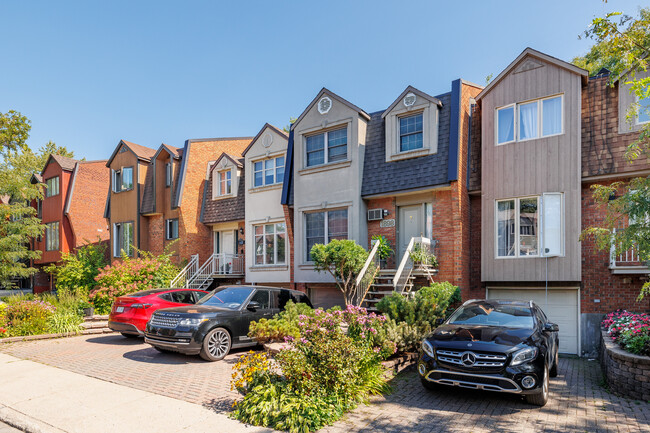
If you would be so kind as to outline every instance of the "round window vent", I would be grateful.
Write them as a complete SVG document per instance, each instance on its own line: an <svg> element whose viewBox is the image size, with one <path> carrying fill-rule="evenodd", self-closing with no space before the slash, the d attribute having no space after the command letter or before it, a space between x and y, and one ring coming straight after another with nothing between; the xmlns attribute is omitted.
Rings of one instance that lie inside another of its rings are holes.
<svg viewBox="0 0 650 433"><path fill-rule="evenodd" d="M416 95L412 93L408 93L404 98L403 102L406 107L410 107L414 105L416 101Z"/></svg>
<svg viewBox="0 0 650 433"><path fill-rule="evenodd" d="M323 97L318 103L318 110L320 114L325 114L329 112L332 106L332 102L330 98L328 97Z"/></svg>
<svg viewBox="0 0 650 433"><path fill-rule="evenodd" d="M272 134L267 132L264 136L262 142L263 147L267 148L270 147L273 141L273 137Z"/></svg>

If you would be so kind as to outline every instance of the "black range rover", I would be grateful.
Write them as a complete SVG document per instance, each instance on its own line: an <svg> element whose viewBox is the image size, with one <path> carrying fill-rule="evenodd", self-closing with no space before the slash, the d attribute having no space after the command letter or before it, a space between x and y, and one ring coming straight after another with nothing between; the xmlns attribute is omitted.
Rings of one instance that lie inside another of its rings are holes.
<svg viewBox="0 0 650 433"><path fill-rule="evenodd" d="M544 407L548 399L548 378L557 376L558 360L558 325L550 323L542 310L531 301L489 300L472 300L465 303L452 314L448 320L423 341L418 370L422 383L429 390L439 385L449 385L475 389L522 394L528 403Z"/></svg>
<svg viewBox="0 0 650 433"><path fill-rule="evenodd" d="M155 312L147 324L145 332L145 341L161 352L170 351L191 355L199 354L205 360L216 361L224 358L232 348L258 344L248 336L250 322L271 317L283 310L286 303L291 300L295 303L305 303L312 306L308 298L303 292L280 288L253 286L222 286L200 299L195 305L174 308L162 309Z"/></svg>

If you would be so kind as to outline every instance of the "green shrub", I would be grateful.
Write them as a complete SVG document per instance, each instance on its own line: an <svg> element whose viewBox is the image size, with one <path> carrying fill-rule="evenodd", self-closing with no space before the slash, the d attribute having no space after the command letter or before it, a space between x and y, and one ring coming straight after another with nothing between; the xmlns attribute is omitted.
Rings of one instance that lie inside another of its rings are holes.
<svg viewBox="0 0 650 433"><path fill-rule="evenodd" d="M437 325L437 321L445 317L450 303L461 297L459 289L448 282L440 282L420 289L408 296L396 293L384 297L377 305L377 309L390 319L387 324L387 338L396 342L398 352L416 351L424 337L430 333Z"/></svg>
<svg viewBox="0 0 650 433"><path fill-rule="evenodd" d="M80 333L82 330L81 323L83 323L83 319L75 310L61 309L57 309L56 311L49 320L49 331L53 333Z"/></svg>
<svg viewBox="0 0 650 433"><path fill-rule="evenodd" d="M8 303L4 310L4 318L8 336L21 336L42 334L50 332L51 327L50 322L51 317L55 314L56 308L48 302L37 300L23 300L16 302Z"/></svg>
<svg viewBox="0 0 650 433"><path fill-rule="evenodd" d="M306 304L302 303L295 304L293 301L288 301L284 310L270 319L263 318L256 322L251 322L248 336L257 340L260 344L283 341L287 336L295 339L300 338L299 315L314 316L314 310Z"/></svg>
<svg viewBox="0 0 650 433"><path fill-rule="evenodd" d="M63 253L60 264L48 266L45 270L55 276L57 281L57 291L60 293L64 292L71 293L80 293L87 296L89 292L95 288L97 283L95 279L101 269L105 267L108 263L106 257L106 247L105 243L99 243L96 245L89 244L79 248L73 253Z"/></svg>
<svg viewBox="0 0 650 433"><path fill-rule="evenodd" d="M146 252L140 252L141 257L135 258L123 257L121 261L116 261L110 266L104 267L95 278L98 287L90 293L89 298L97 314L106 314L110 313L111 306L115 298L142 290L164 287L168 287L171 281L178 274L178 268L171 263L171 254L164 254L156 256Z"/></svg>

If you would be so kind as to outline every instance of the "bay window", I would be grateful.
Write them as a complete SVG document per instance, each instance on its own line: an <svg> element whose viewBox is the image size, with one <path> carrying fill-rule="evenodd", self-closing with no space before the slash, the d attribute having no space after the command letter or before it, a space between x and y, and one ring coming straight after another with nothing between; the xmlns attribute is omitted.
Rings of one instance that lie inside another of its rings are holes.
<svg viewBox="0 0 650 433"><path fill-rule="evenodd" d="M280 155L279 157L268 159L261 161L254 162L253 166L254 170L254 187L277 184L283 182L284 175L285 157Z"/></svg>
<svg viewBox="0 0 650 433"><path fill-rule="evenodd" d="M306 137L306 167L308 167L347 160L347 127L343 128L337 129Z"/></svg>
<svg viewBox="0 0 650 433"><path fill-rule="evenodd" d="M326 244L335 239L348 239L348 213L347 209L340 209L321 212L311 212L305 214L305 233L306 261L311 261L311 248L316 244Z"/></svg>
<svg viewBox="0 0 650 433"><path fill-rule="evenodd" d="M286 227L284 223L273 223L254 226L255 246L255 265L274 265L286 263Z"/></svg>
<svg viewBox="0 0 650 433"><path fill-rule="evenodd" d="M496 109L496 144L500 145L516 141L523 141L562 134L563 130L563 96L559 95L526 102L513 104Z"/></svg>

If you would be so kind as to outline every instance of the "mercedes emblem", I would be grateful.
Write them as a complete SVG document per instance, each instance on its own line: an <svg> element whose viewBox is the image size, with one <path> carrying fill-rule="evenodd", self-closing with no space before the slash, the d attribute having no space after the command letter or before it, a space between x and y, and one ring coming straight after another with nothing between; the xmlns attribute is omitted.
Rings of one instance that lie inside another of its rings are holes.
<svg viewBox="0 0 650 433"><path fill-rule="evenodd" d="M472 352L464 352L461 357L461 362L462 362L464 366L468 366L469 367L474 365L476 361L476 355Z"/></svg>

